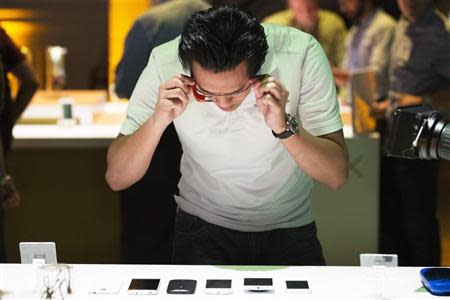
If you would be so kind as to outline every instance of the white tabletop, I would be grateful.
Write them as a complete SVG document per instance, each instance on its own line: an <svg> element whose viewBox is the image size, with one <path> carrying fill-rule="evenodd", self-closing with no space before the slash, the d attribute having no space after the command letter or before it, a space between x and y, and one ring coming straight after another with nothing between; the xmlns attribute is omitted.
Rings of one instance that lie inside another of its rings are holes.
<svg viewBox="0 0 450 300"><path fill-rule="evenodd" d="M132 278L156 278L161 279L158 295L148 297L151 299L193 299L297 299L301 298L322 299L411 299L434 298L428 292L424 292L419 277L419 268L370 268L348 267L286 267L262 269L255 267L242 267L238 269L231 267L199 266L153 265L71 265L71 285L74 292L65 299L83 299L87 298L104 299L117 299L127 297L134 300L138 296L127 296L127 288ZM38 299L39 295L35 291L37 284L37 267L32 265L6 264L0 264L0 289L4 295L4 299ZM168 283L172 279L197 279L197 288L194 296L168 295L166 291ZM262 278L273 278L274 291L270 293L255 293L245 292L243 288L243 281L245 277ZM205 295L205 279L232 279L232 285L233 293L229 295ZM310 293L300 295L288 294L285 289L285 280L308 280L310 287ZM93 288L120 286L119 293L112 295L97 295L88 293Z"/></svg>

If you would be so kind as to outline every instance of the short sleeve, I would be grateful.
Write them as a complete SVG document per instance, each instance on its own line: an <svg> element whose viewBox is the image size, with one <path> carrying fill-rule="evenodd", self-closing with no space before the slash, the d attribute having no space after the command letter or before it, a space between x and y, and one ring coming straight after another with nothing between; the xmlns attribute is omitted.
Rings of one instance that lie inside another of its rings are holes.
<svg viewBox="0 0 450 300"><path fill-rule="evenodd" d="M147 65L140 76L140 77L132 94L127 109L127 116L121 128L120 133L124 135L129 135L133 133L149 119L155 110L158 94L158 89L161 84L161 79L159 75L159 71L156 63L155 56L151 54Z"/></svg>
<svg viewBox="0 0 450 300"><path fill-rule="evenodd" d="M314 38L311 38L308 46L302 69L302 75L300 85L300 96L298 110L302 127L312 135L318 136L332 133L342 129L343 125L340 115L339 106L336 94L336 89L330 66L326 56L322 48Z"/></svg>

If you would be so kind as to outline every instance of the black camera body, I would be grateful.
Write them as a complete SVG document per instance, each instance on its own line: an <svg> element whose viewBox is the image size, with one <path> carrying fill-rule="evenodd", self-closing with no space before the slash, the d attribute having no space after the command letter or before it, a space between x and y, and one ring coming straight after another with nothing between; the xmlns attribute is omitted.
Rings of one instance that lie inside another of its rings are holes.
<svg viewBox="0 0 450 300"><path fill-rule="evenodd" d="M433 110L427 106L419 105L415 106L400 107L393 113L391 126L385 149L387 155L392 156L411 159L441 159L450 160L450 123L444 120L439 112Z"/></svg>

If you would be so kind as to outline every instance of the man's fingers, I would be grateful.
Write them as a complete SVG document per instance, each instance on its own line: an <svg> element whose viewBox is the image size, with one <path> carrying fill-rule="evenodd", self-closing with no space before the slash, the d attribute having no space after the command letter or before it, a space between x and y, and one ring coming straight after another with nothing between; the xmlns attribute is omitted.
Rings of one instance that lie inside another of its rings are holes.
<svg viewBox="0 0 450 300"><path fill-rule="evenodd" d="M195 82L192 78L188 76L183 74L179 74L178 76L175 76L181 79L184 83L185 84L191 86L195 84Z"/></svg>
<svg viewBox="0 0 450 300"><path fill-rule="evenodd" d="M270 109L274 111L279 110L281 110L282 106L281 102L274 97L270 94L266 94L256 100L257 107L259 105L264 105L270 107Z"/></svg>
<svg viewBox="0 0 450 300"><path fill-rule="evenodd" d="M160 86L160 92L164 90L169 90L177 88L183 89L184 93L188 94L190 90L190 85L185 83L182 79L178 77L175 77Z"/></svg>
<svg viewBox="0 0 450 300"><path fill-rule="evenodd" d="M258 98L262 97L265 94L269 93L273 96L280 101L286 102L287 103L288 102L289 92L285 89L284 85L273 77L264 77L264 79L260 81L254 83L254 88L256 92Z"/></svg>
<svg viewBox="0 0 450 300"><path fill-rule="evenodd" d="M260 87L260 93L261 91L263 95L268 94L272 95L275 98L279 101L281 102L285 102L285 104L288 100L288 92L281 89L274 83L269 83L265 85Z"/></svg>
<svg viewBox="0 0 450 300"><path fill-rule="evenodd" d="M181 100L185 105L188 101L188 97L184 91L180 88L174 88L176 89L172 89L164 91L163 92L162 94L163 98L171 99L175 98Z"/></svg>

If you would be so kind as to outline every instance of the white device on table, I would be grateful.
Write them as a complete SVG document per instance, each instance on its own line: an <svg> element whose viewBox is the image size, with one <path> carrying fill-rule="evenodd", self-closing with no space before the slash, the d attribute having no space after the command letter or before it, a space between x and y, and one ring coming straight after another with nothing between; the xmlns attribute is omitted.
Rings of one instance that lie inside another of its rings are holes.
<svg viewBox="0 0 450 300"><path fill-rule="evenodd" d="M20 242L19 245L21 260L21 264L57 264L56 246L54 242Z"/></svg>
<svg viewBox="0 0 450 300"><path fill-rule="evenodd" d="M103 280L99 282L93 282L89 290L90 295L91 294L119 294L120 291L122 286L122 281L120 280L116 280L110 281Z"/></svg>
<svg viewBox="0 0 450 300"><path fill-rule="evenodd" d="M289 293L298 294L309 293L310 291L308 281L304 280L286 280L286 291Z"/></svg>
<svg viewBox="0 0 450 300"><path fill-rule="evenodd" d="M379 266L390 267L397 267L398 265L398 258L397 254L360 254L360 265L363 267L372 267L376 266L381 267Z"/></svg>
<svg viewBox="0 0 450 300"><path fill-rule="evenodd" d="M232 292L232 280L224 279L207 279L205 290L206 295L207 294L213 294L222 295L231 294Z"/></svg>
<svg viewBox="0 0 450 300"><path fill-rule="evenodd" d="M160 279L132 279L132 280L128 289L128 294L133 295L156 295L158 292L160 281Z"/></svg>
<svg viewBox="0 0 450 300"><path fill-rule="evenodd" d="M272 291L274 290L272 278L244 278L244 288L246 291L255 292L265 292Z"/></svg>

